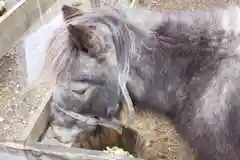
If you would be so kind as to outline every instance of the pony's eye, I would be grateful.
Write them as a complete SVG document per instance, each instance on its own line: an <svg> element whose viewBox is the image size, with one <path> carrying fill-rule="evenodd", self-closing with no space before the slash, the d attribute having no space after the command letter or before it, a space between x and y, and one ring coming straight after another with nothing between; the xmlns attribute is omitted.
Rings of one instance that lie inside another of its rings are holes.
<svg viewBox="0 0 240 160"><path fill-rule="evenodd" d="M89 85L87 84L83 84L78 82L76 83L72 82L70 85L70 88L72 91L73 92L80 95L85 93L89 87Z"/></svg>
<svg viewBox="0 0 240 160"><path fill-rule="evenodd" d="M86 93L87 89L88 88L83 88L85 89L77 90L73 90L71 91L77 94L81 95L85 93Z"/></svg>
<svg viewBox="0 0 240 160"><path fill-rule="evenodd" d="M84 47L82 49L83 52L88 53L88 49Z"/></svg>
<svg viewBox="0 0 240 160"><path fill-rule="evenodd" d="M91 29L96 30L96 26L91 25L87 26Z"/></svg>

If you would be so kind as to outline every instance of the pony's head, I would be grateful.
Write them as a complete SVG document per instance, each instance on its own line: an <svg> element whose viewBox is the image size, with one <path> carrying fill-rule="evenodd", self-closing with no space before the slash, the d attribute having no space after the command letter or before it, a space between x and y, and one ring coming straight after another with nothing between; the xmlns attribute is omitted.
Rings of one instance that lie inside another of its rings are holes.
<svg viewBox="0 0 240 160"><path fill-rule="evenodd" d="M125 87L130 66L130 60L137 59L140 46L141 36L146 33L139 30L139 28L131 24L126 19L126 15L118 9L109 8L99 9L92 9L86 12L83 12L76 8L64 5L62 8L64 23L55 34L49 46L46 64L51 65L48 69L52 69L54 77L56 78L56 90L54 90L53 99L54 103L60 107L69 110L82 114L106 118L114 118L120 109L118 104L125 99L128 104L131 100ZM67 120L58 115L59 121L65 122ZM69 119L70 123L74 119ZM133 112L132 107L130 112Z"/></svg>

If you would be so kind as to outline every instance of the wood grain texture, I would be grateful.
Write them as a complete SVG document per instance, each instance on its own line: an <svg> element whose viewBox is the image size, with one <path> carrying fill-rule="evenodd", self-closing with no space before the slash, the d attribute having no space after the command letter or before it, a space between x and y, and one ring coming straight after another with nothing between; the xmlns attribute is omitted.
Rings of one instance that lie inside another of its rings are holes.
<svg viewBox="0 0 240 160"><path fill-rule="evenodd" d="M0 52L0 58L6 54L11 48L14 43L21 38L24 34L30 27L40 16L38 7L37 2L37 0L20 0L14 7L9 10L2 16L0 18ZM43 13L57 0L39 0L39 1L41 8L42 13Z"/></svg>
<svg viewBox="0 0 240 160"><path fill-rule="evenodd" d="M35 113L31 118L29 122L30 122L28 126L23 132L21 138L21 140L25 141L26 143L31 142L37 142L42 134L44 133L48 123L50 114L50 108L51 98L52 94L48 94L50 95L46 95L45 99L42 102L37 109Z"/></svg>
<svg viewBox="0 0 240 160"><path fill-rule="evenodd" d="M102 152L102 151L84 149L76 148L69 148L61 146L54 146L43 144L37 142L33 142L26 144L25 145L23 141L10 141L0 140L0 157L2 160L1 156L4 156L4 158L14 159L27 160L50 160L48 159L55 160L100 160L98 159L105 160L129 160L133 158L129 158L131 157L118 156ZM132 159L134 160L139 160L141 159Z"/></svg>

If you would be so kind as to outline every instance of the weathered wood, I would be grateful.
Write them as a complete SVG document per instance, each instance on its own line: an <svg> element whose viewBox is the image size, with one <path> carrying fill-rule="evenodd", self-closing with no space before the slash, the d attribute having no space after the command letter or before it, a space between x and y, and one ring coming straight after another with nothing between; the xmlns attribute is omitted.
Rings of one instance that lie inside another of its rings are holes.
<svg viewBox="0 0 240 160"><path fill-rule="evenodd" d="M2 159L6 158L11 159L30 160L47 160L51 159L52 160L100 160L98 159L105 160L128 160L133 159L133 158L122 156L118 156L99 151L93 150L84 149L76 148L69 148L61 146L55 146L47 145L36 142L34 142L26 144L25 145L23 141L8 141L2 140L0 143L0 158ZM135 160L141 160L136 158L135 158Z"/></svg>
<svg viewBox="0 0 240 160"><path fill-rule="evenodd" d="M21 37L40 16L37 0L21 0L14 6L4 14L0 18L0 49L1 53L0 54L0 58L6 54L11 48L14 43L21 38ZM41 8L41 12L44 13L49 7L49 6L53 4L56 0L39 0L39 1Z"/></svg>
<svg viewBox="0 0 240 160"><path fill-rule="evenodd" d="M30 123L27 128L23 131L23 133L21 137L21 140L26 141L26 143L30 142L34 142L38 141L40 137L44 132L47 126L49 119L51 98L52 94L48 94L40 105L37 109L35 113L31 118L29 122L31 122Z"/></svg>
<svg viewBox="0 0 240 160"><path fill-rule="evenodd" d="M23 160L28 160L25 153L24 146L24 141L19 141L13 142L4 140L0 140L0 159L2 160L6 159L4 160L16 160L14 159Z"/></svg>

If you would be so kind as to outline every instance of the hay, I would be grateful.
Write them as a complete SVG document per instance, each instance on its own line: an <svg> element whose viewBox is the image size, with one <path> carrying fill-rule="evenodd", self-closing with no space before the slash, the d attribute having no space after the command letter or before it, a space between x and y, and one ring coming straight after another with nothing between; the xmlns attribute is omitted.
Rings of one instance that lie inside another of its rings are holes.
<svg viewBox="0 0 240 160"><path fill-rule="evenodd" d="M130 126L133 129L138 132L140 138L138 141L139 144L136 144L138 149L137 156L146 160L194 160L194 157L192 151L179 135L177 133L170 121L166 117L162 116L156 115L150 111L137 111L136 116L133 122ZM127 115L125 110L123 110L120 116L121 121L126 125L127 119Z"/></svg>

